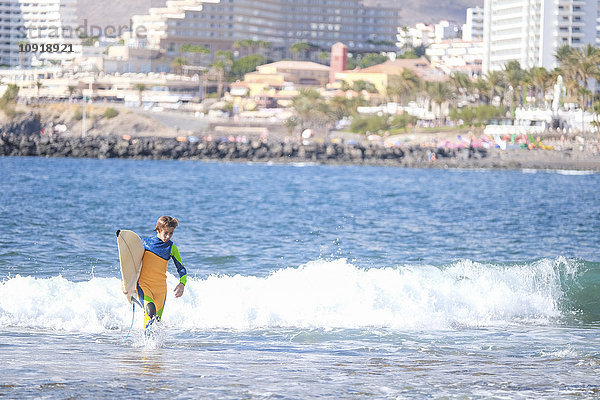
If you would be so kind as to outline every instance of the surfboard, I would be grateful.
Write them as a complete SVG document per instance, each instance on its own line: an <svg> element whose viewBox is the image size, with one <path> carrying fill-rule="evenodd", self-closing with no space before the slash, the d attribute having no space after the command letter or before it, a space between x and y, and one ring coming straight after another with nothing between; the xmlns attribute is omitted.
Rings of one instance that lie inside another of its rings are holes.
<svg viewBox="0 0 600 400"><path fill-rule="evenodd" d="M134 301L139 304L136 293L137 283L140 273L142 264L142 260L145 250L141 238L135 232L128 230L119 230L116 232L122 280L122 290L130 304Z"/></svg>

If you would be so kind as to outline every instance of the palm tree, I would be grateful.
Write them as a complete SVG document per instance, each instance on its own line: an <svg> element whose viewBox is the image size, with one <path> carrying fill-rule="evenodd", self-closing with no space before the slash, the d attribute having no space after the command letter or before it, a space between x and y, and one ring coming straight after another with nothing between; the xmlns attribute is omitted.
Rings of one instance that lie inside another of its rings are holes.
<svg viewBox="0 0 600 400"><path fill-rule="evenodd" d="M40 81L38 79L35 83L36 91L37 102L39 103L40 95L40 89L43 85L44 84Z"/></svg>
<svg viewBox="0 0 600 400"><path fill-rule="evenodd" d="M296 42L290 47L290 51L293 55L293 59L297 61L301 52L308 52L309 48L309 44L306 42Z"/></svg>
<svg viewBox="0 0 600 400"><path fill-rule="evenodd" d="M76 89L76 86L71 85L70 84L67 88L69 95L69 97L72 97L73 94Z"/></svg>
<svg viewBox="0 0 600 400"><path fill-rule="evenodd" d="M146 85L145 85L141 83L137 83L134 87L138 92L139 100L139 107L143 106L142 105L142 95L143 91L147 89Z"/></svg>
<svg viewBox="0 0 600 400"><path fill-rule="evenodd" d="M245 56L246 55L255 54L258 49L262 54L264 49L271 47L271 42L260 40L245 39L241 40L235 41L233 47L236 49L242 49Z"/></svg>
<svg viewBox="0 0 600 400"><path fill-rule="evenodd" d="M574 49L568 45L564 45L560 47L556 50L555 57L559 65L564 65L570 62L572 58Z"/></svg>
<svg viewBox="0 0 600 400"><path fill-rule="evenodd" d="M527 73L527 77L533 88L537 106L541 106L544 102L546 90L550 87L552 80L552 76L545 68L541 67L532 67Z"/></svg>
<svg viewBox="0 0 600 400"><path fill-rule="evenodd" d="M335 120L339 120L345 117L349 117L357 112L357 108L360 106L366 105L367 103L364 98L360 95L350 98L343 96L336 96L330 99L328 103L332 114L335 118Z"/></svg>
<svg viewBox="0 0 600 400"><path fill-rule="evenodd" d="M176 74L182 74L183 70L183 66L189 64L188 60L185 57L179 56L175 58L174 58L170 65L174 69Z"/></svg>
<svg viewBox="0 0 600 400"><path fill-rule="evenodd" d="M474 84L474 87L477 93L480 103L484 97L485 98L487 103L487 104L491 104L490 91L490 86L487 80L481 77L478 77Z"/></svg>
<svg viewBox="0 0 600 400"><path fill-rule="evenodd" d="M515 60L508 62L505 66L505 72L506 82L512 90L510 104L511 115L514 116L515 102L517 99L517 93L520 94L520 90L526 73L522 70L519 62ZM519 102L521 105L522 100L519 95Z"/></svg>
<svg viewBox="0 0 600 400"><path fill-rule="evenodd" d="M581 86L587 89L590 87L590 80L593 79L597 81L600 79L600 69L598 65L600 62L600 50L588 43L584 48L575 50L573 53L574 68ZM587 108L588 102L588 98L586 94L581 101L585 108ZM593 92L589 93L593 96L595 95L595 88Z"/></svg>
<svg viewBox="0 0 600 400"><path fill-rule="evenodd" d="M442 118L442 106L445 102L449 102L453 97L454 93L450 87L447 82L426 82L426 91L432 103L433 104L437 104L439 107L439 113L436 117L440 123Z"/></svg>
<svg viewBox="0 0 600 400"><path fill-rule="evenodd" d="M563 74L564 79L568 92L572 98L576 98L581 108L582 114L582 132L584 128L584 113L589 106L590 100L595 98L595 84L593 90L589 90L592 80L596 81L600 80L600 50L589 44L583 48L576 49L563 46L557 50L556 58L559 63L560 70Z"/></svg>
<svg viewBox="0 0 600 400"><path fill-rule="evenodd" d="M396 102L402 104L406 104L407 98L420 86L420 79L411 69L403 69L400 75L390 75L386 91L387 95Z"/></svg>
<svg viewBox="0 0 600 400"><path fill-rule="evenodd" d="M450 75L450 83L455 92L465 96L469 93L470 89L473 87L473 83L467 74L459 72L455 72Z"/></svg>
<svg viewBox="0 0 600 400"><path fill-rule="evenodd" d="M198 46L191 44L184 44L179 48L180 52L181 61L181 65L179 65L179 60L176 64L177 67L182 67L188 63L186 55L189 54L198 55L196 54L204 55L212 53L209 49L203 46ZM195 57L195 63L200 61Z"/></svg>
<svg viewBox="0 0 600 400"><path fill-rule="evenodd" d="M494 101L496 94L496 90L501 88L504 83L504 73L501 71L490 71L486 74L485 78L488 84L489 90L489 99L490 105Z"/></svg>
<svg viewBox="0 0 600 400"><path fill-rule="evenodd" d="M225 76L228 71L233 63L233 56L231 52L227 51L217 51L216 55L218 59L213 62L212 67L217 73L218 77L218 86L217 95L219 99L222 96Z"/></svg>
<svg viewBox="0 0 600 400"><path fill-rule="evenodd" d="M306 42L296 42L290 46L290 51L293 55L294 60L298 60L300 52L304 55L302 59L310 59L310 53L320 49L319 47L313 44Z"/></svg>
<svg viewBox="0 0 600 400"><path fill-rule="evenodd" d="M312 128L323 127L329 127L331 123L335 121L337 117L336 113L332 109L315 89L301 89L299 94L292 99L292 107L294 114L294 120L295 126L299 127L301 132L308 127Z"/></svg>

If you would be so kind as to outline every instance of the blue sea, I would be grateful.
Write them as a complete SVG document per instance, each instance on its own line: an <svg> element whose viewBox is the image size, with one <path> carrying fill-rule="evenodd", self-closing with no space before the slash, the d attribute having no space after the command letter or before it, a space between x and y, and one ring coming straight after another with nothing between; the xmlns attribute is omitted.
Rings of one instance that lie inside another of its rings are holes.
<svg viewBox="0 0 600 400"><path fill-rule="evenodd" d="M229 399L382 398L400 399L445 398L480 399L599 398L600 387L600 174L571 171L419 169L377 167L80 159L0 157L0 365L0 397L20 399L207 398ZM129 228L144 237L152 235L156 219L162 215L176 216L181 222L174 235L189 277L183 297L174 298L172 291L179 279L171 261L167 280L169 291L162 321L149 338L144 335L142 311L129 305L120 289L120 273L115 231Z"/></svg>

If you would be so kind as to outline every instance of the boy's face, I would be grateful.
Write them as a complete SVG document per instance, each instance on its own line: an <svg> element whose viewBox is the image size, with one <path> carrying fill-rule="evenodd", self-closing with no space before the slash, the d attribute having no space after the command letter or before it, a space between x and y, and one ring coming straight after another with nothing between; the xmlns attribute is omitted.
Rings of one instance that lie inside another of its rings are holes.
<svg viewBox="0 0 600 400"><path fill-rule="evenodd" d="M165 228L157 230L157 234L158 238L164 242L168 242L172 237L174 233L175 228L167 227Z"/></svg>

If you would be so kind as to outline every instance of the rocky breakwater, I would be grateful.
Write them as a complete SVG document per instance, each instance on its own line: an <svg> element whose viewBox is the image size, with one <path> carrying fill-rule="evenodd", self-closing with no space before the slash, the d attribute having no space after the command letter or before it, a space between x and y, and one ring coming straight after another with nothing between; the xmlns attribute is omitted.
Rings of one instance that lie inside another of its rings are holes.
<svg viewBox="0 0 600 400"><path fill-rule="evenodd" d="M0 156L82 157L103 159L118 158L163 160L170 159L238 161L291 163L298 162L309 162L325 164L349 164L415 167L500 168L582 169L600 171L600 156L588 155L574 150L562 151L518 149L508 150L477 148L458 148L426 147L419 145L406 145L402 147L386 147L370 144L350 144L322 143L302 144L295 142L267 142L259 140L244 142L196 140L192 141L172 138L152 137L124 138L112 136L74 137L70 136L58 137L36 134L24 134L5 132L0 135Z"/></svg>
<svg viewBox="0 0 600 400"><path fill-rule="evenodd" d="M125 139L113 136L77 137L53 137L45 135L25 135L5 132L0 135L0 155L7 156L81 157L104 159L111 158L150 159L156 160L173 159L272 162L307 162L341 164L390 165L403 166L438 166L439 159L465 166L472 166L487 156L488 150L463 148L457 149L427 148L419 146L387 148L375 145L321 143L303 144L292 142L286 143L255 140L244 142L218 141L179 141L173 138L148 137L130 138Z"/></svg>

